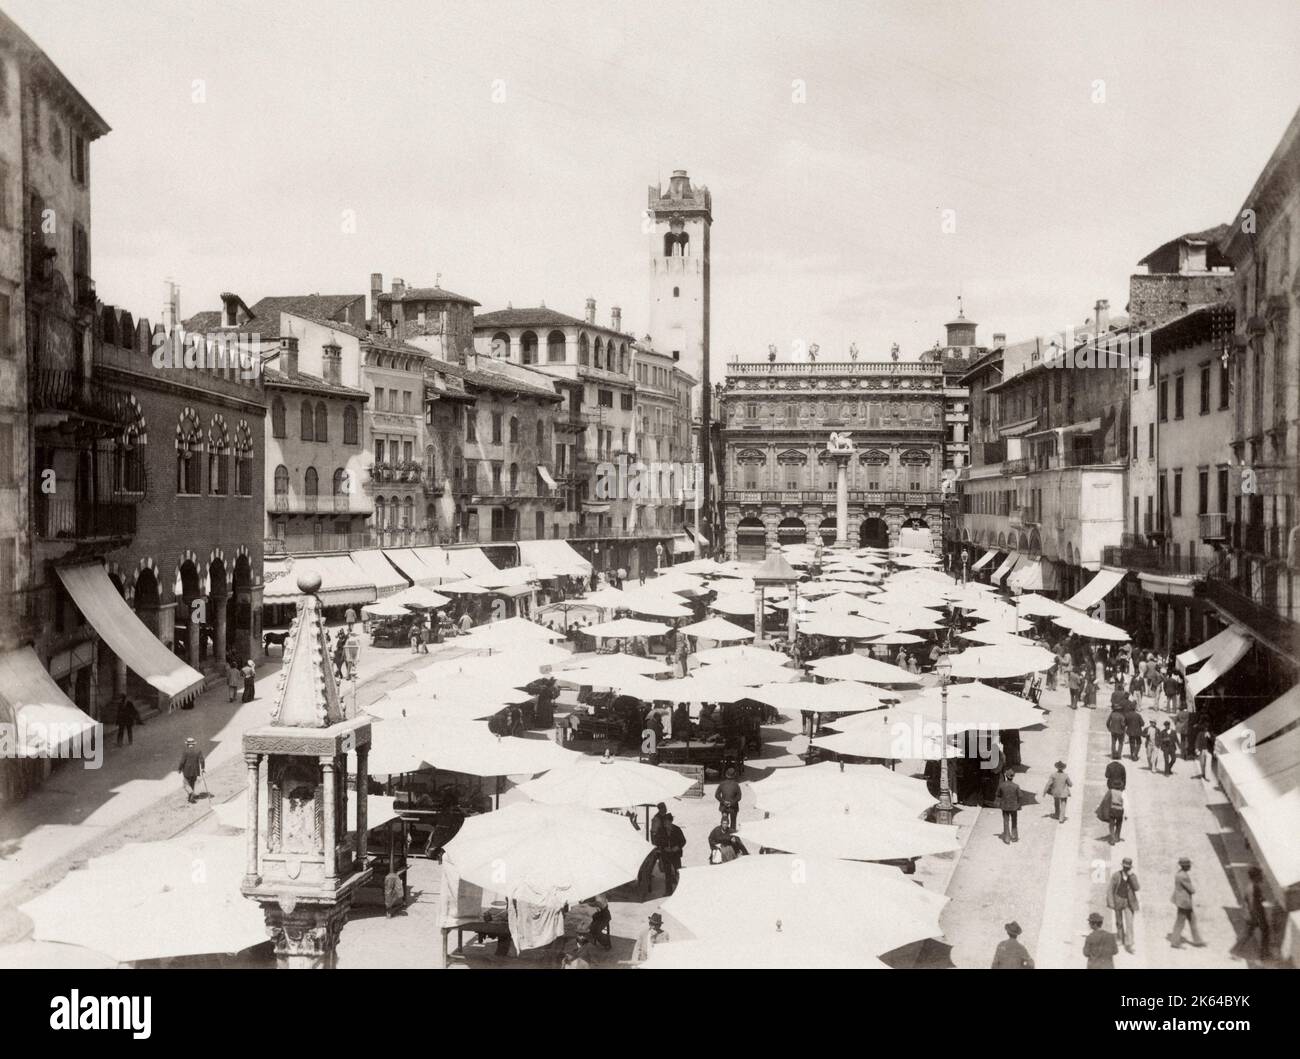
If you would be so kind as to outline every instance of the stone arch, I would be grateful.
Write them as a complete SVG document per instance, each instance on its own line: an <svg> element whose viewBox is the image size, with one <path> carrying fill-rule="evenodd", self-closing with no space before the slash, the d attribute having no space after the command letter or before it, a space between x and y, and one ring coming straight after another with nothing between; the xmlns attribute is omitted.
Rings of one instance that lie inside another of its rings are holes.
<svg viewBox="0 0 1300 1059"><path fill-rule="evenodd" d="M781 519L777 526L777 533L778 541L782 544L801 544L807 542L808 530L806 523L800 517L788 516Z"/></svg>
<svg viewBox="0 0 1300 1059"><path fill-rule="evenodd" d="M999 550L1005 551L1006 549L1007 542L1005 533L999 533L997 539L997 546Z"/></svg>
<svg viewBox="0 0 1300 1059"><path fill-rule="evenodd" d="M871 516L863 519L859 529L859 547L888 547L890 539L889 526L885 519L877 516Z"/></svg>
<svg viewBox="0 0 1300 1059"><path fill-rule="evenodd" d="M520 353L520 363L533 366L538 360L538 337L535 331L527 330L520 335L519 343Z"/></svg>
<svg viewBox="0 0 1300 1059"><path fill-rule="evenodd" d="M767 538L767 529L762 520L755 516L751 515L741 519L736 528L737 559L741 561L760 561L766 556Z"/></svg>
<svg viewBox="0 0 1300 1059"><path fill-rule="evenodd" d="M835 543L837 536L837 519L835 515L830 515L821 519L818 528L818 534L823 544L829 545Z"/></svg>

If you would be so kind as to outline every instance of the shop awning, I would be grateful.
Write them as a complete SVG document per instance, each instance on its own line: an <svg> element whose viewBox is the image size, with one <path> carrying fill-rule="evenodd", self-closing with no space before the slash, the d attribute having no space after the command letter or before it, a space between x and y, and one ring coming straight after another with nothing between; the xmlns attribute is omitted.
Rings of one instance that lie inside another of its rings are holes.
<svg viewBox="0 0 1300 1059"><path fill-rule="evenodd" d="M1019 562L1021 558L1017 553L1008 553L1002 564L997 569L992 576L991 582L1000 584L1009 575Z"/></svg>
<svg viewBox="0 0 1300 1059"><path fill-rule="evenodd" d="M31 646L0 653L0 707L0 721L13 725L12 734L7 729L0 732L0 755L20 757L66 757L71 749L80 747L84 733L95 728L95 721L76 706L59 687L42 665Z"/></svg>
<svg viewBox="0 0 1300 1059"><path fill-rule="evenodd" d="M513 585L503 585L487 590L491 593L511 598L515 598L528 595L535 590L535 586L528 584L517 584Z"/></svg>
<svg viewBox="0 0 1300 1059"><path fill-rule="evenodd" d="M672 543L673 555L694 554L695 547L691 540L683 534L674 537Z"/></svg>
<svg viewBox="0 0 1300 1059"><path fill-rule="evenodd" d="M1300 729L1293 729L1272 739L1255 744L1250 744L1216 755L1215 768L1222 787L1238 811L1247 805L1264 804L1300 786Z"/></svg>
<svg viewBox="0 0 1300 1059"><path fill-rule="evenodd" d="M410 587L410 583L393 566L379 549L371 549L352 552L351 558L364 575L375 587L377 597L382 598L393 593Z"/></svg>
<svg viewBox="0 0 1300 1059"><path fill-rule="evenodd" d="M1300 726L1300 685L1296 685L1264 708L1219 736L1217 753L1221 754L1241 749L1245 743L1252 746Z"/></svg>
<svg viewBox="0 0 1300 1059"><path fill-rule="evenodd" d="M1027 559L1017 566L1006 582L1009 587L1027 592L1055 591L1060 585L1055 564L1038 559Z"/></svg>
<svg viewBox="0 0 1300 1059"><path fill-rule="evenodd" d="M1095 606L1123 580L1126 572L1102 569L1076 594L1064 601L1066 605L1085 612Z"/></svg>
<svg viewBox="0 0 1300 1059"><path fill-rule="evenodd" d="M317 595L323 604L329 606L359 605L374 602L377 597L375 586L347 554L264 562L264 579L263 602L267 604L282 604L295 603L299 597L298 576L305 570L315 571L321 578L321 587Z"/></svg>
<svg viewBox="0 0 1300 1059"><path fill-rule="evenodd" d="M688 537L692 539L697 539L702 546L708 546L710 542L706 535L701 531L697 531L694 526L687 524L683 528Z"/></svg>
<svg viewBox="0 0 1300 1059"><path fill-rule="evenodd" d="M999 430L1000 437L1005 438L1023 437L1033 431L1037 428L1038 423L1037 416L1033 419L1010 425Z"/></svg>
<svg viewBox="0 0 1300 1059"><path fill-rule="evenodd" d="M1195 672L1186 677L1186 687L1189 695L1198 695L1227 673L1253 646L1253 638L1243 629L1234 626L1224 631L1229 634L1212 656Z"/></svg>
<svg viewBox="0 0 1300 1059"><path fill-rule="evenodd" d="M1176 656L1176 662L1183 671L1211 657L1231 642L1231 625L1198 646L1183 652Z"/></svg>
<svg viewBox="0 0 1300 1059"><path fill-rule="evenodd" d="M997 549L988 549L970 568L971 572L979 571L984 568L992 562L997 554Z"/></svg>
<svg viewBox="0 0 1300 1059"><path fill-rule="evenodd" d="M537 472L545 484L551 489L557 489L557 483L547 467L541 464L537 464Z"/></svg>
<svg viewBox="0 0 1300 1059"><path fill-rule="evenodd" d="M438 578L440 582L473 579L478 575L495 573L497 568L480 548L474 547L462 548L418 547L411 550Z"/></svg>
<svg viewBox="0 0 1300 1059"><path fill-rule="evenodd" d="M119 593L101 563L55 568L74 603L114 654L139 677L174 701L187 700L203 689L204 676L180 659L145 626Z"/></svg>
<svg viewBox="0 0 1300 1059"><path fill-rule="evenodd" d="M552 578L565 576L584 577L591 573L592 565L564 540L552 539L548 540L519 541L520 562L534 567L539 577Z"/></svg>
<svg viewBox="0 0 1300 1059"><path fill-rule="evenodd" d="M412 549L384 549L383 553L399 572L417 585L428 587L436 584L439 578L435 571L428 568Z"/></svg>
<svg viewBox="0 0 1300 1059"><path fill-rule="evenodd" d="M1300 900L1300 844L1296 839L1300 832L1300 788L1293 787L1284 793L1243 807L1240 814L1251 847L1257 856L1279 903L1288 908L1296 907Z"/></svg>

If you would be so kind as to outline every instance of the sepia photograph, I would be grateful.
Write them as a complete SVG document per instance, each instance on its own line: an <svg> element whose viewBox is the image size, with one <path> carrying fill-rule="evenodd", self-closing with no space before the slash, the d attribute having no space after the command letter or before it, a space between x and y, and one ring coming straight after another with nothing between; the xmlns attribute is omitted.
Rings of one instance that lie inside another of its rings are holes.
<svg viewBox="0 0 1300 1059"><path fill-rule="evenodd" d="M1036 3L1025 0L661 0L0 0L0 981L34 991L21 1007L33 1027L180 1043L196 992L230 995L246 971L350 971L415 1017L448 970L902 971L867 980L875 1004L961 1017L1016 994L1037 1005L1077 992L1087 1040L1160 1032L1247 1035L1287 1016L1250 971L1295 969L1300 947L1300 9L1286 0ZM998 985L994 968L1057 972ZM306 1004L312 978L277 976Z"/></svg>

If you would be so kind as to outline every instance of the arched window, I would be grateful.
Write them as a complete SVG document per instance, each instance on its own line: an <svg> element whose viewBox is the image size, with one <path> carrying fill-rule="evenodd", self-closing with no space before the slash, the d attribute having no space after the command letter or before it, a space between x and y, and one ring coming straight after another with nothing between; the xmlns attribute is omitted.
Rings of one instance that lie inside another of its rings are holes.
<svg viewBox="0 0 1300 1059"><path fill-rule="evenodd" d="M544 458L545 440L545 432L544 421L539 419L536 425L536 444L539 450L539 458Z"/></svg>
<svg viewBox="0 0 1300 1059"><path fill-rule="evenodd" d="M300 418L301 422L300 435L301 440L309 441L313 441L315 437L315 423L312 405L309 401L304 400L301 407L301 414Z"/></svg>
<svg viewBox="0 0 1300 1059"><path fill-rule="evenodd" d="M145 415L132 394L126 398L131 420L116 443L114 453L114 490L128 492L143 492L145 487L144 458L143 447L147 442L147 426Z"/></svg>
<svg viewBox="0 0 1300 1059"><path fill-rule="evenodd" d="M251 428L246 420L240 420L236 428L235 445L236 474L235 491L238 496L252 496L253 458L253 440Z"/></svg>
<svg viewBox="0 0 1300 1059"><path fill-rule="evenodd" d="M520 340L521 363L528 365L536 364L538 359L538 338L535 332L527 331L521 335Z"/></svg>
<svg viewBox="0 0 1300 1059"><path fill-rule="evenodd" d="M345 406L343 414L343 439L345 444L359 444L358 423L358 415L355 406L350 404Z"/></svg>
<svg viewBox="0 0 1300 1059"><path fill-rule="evenodd" d="M308 467L304 474L304 492L306 496L313 497L318 496L318 473L314 467Z"/></svg>
<svg viewBox="0 0 1300 1059"><path fill-rule="evenodd" d="M374 503L374 528L382 530L386 525L387 506L385 498L381 496L377 496Z"/></svg>
<svg viewBox="0 0 1300 1059"><path fill-rule="evenodd" d="M547 336L547 363L563 363L566 359L566 339L564 333L558 330L554 330Z"/></svg>
<svg viewBox="0 0 1300 1059"><path fill-rule="evenodd" d="M590 364L590 343L586 333L579 334L578 351L579 364L585 366Z"/></svg>
<svg viewBox="0 0 1300 1059"><path fill-rule="evenodd" d="M680 295L680 288L675 286L672 292L672 296L677 299Z"/></svg>
<svg viewBox="0 0 1300 1059"><path fill-rule="evenodd" d="M273 399L271 405L272 435L276 438L286 438L285 409L285 404L281 396L277 395Z"/></svg>
<svg viewBox="0 0 1300 1059"><path fill-rule="evenodd" d="M430 445L426 447L425 453L424 470L424 476L426 484L432 485L436 479L436 457L434 447Z"/></svg>
<svg viewBox="0 0 1300 1059"><path fill-rule="evenodd" d="M218 412L213 418L208 434L209 474L209 492L214 495L227 495L229 491L229 469L231 445L228 431L223 416Z"/></svg>
<svg viewBox="0 0 1300 1059"><path fill-rule="evenodd" d="M197 414L193 409L187 407L182 411L176 430L177 469L176 490L179 495L199 495L202 489L202 455L204 448L203 437Z"/></svg>
<svg viewBox="0 0 1300 1059"><path fill-rule="evenodd" d="M602 339L597 337L594 345L593 366L599 368L604 368L604 344Z"/></svg>
<svg viewBox="0 0 1300 1059"><path fill-rule="evenodd" d="M402 502L402 529L408 529L412 528L414 521L414 502L412 497L408 496Z"/></svg>
<svg viewBox="0 0 1300 1059"><path fill-rule="evenodd" d="M495 359L508 360L510 352L511 344L509 334L503 331L499 331L493 335L491 345L491 351L490 355Z"/></svg>
<svg viewBox="0 0 1300 1059"><path fill-rule="evenodd" d="M346 496L350 494L350 477L346 469L342 468L338 468L334 473L333 478L333 496Z"/></svg>
<svg viewBox="0 0 1300 1059"><path fill-rule="evenodd" d="M318 402L315 411L315 441L322 442L328 441L328 413L324 402Z"/></svg>
<svg viewBox="0 0 1300 1059"><path fill-rule="evenodd" d="M512 463L509 468L509 488L512 495L517 493L518 489L518 484L519 468L517 464Z"/></svg>
<svg viewBox="0 0 1300 1059"><path fill-rule="evenodd" d="M509 443L514 444L519 444L519 421L517 417L512 416L509 421Z"/></svg>
<svg viewBox="0 0 1300 1059"><path fill-rule="evenodd" d="M274 469L274 486L275 510L287 510L287 504L289 492L289 472L283 464Z"/></svg>

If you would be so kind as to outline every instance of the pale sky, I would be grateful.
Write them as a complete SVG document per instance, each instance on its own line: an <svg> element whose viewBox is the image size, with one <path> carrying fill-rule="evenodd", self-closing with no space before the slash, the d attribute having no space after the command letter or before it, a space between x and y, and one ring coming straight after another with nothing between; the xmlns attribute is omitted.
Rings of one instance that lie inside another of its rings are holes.
<svg viewBox="0 0 1300 1059"><path fill-rule="evenodd" d="M606 2L389 0L3 0L4 9L40 44L114 129L92 148L93 262L99 297L157 320L167 277L180 283L183 315L218 306L218 294L367 293L371 271L469 294L489 309L539 304L581 316L586 296L595 296L601 323L615 303L636 335L645 332L648 246L640 224L647 186L683 167L713 192L713 362L816 341L825 359L856 341L865 356L886 356L892 342L913 353L940 339L960 292L984 342L1004 331L1011 341L1081 323L1099 296L1120 313L1137 260L1170 237L1231 219L1300 103L1300 8L1295 2L1061 3ZM956 231L943 232L944 210L955 210ZM344 211L355 211L355 232L344 231Z"/></svg>

